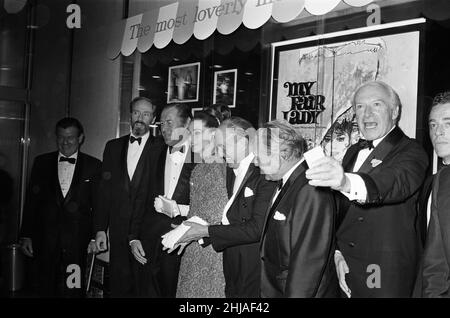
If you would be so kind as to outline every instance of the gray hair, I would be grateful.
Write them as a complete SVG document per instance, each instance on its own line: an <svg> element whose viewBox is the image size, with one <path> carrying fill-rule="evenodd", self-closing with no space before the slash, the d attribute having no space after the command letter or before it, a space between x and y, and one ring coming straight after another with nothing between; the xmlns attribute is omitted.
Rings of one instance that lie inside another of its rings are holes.
<svg viewBox="0 0 450 318"><path fill-rule="evenodd" d="M242 137L247 137L245 138L250 139L252 138L255 131L255 130L252 124L248 121L240 117L230 117L230 118L223 121L220 126L227 129L233 129L236 134Z"/></svg>
<svg viewBox="0 0 450 318"><path fill-rule="evenodd" d="M355 98L358 92L362 89L366 87L372 86L379 87L383 89L387 92L389 98L390 106L393 108L398 107L398 114L396 120L396 124L400 120L402 109L402 104L400 98L398 94L391 86L386 83L382 81L376 80L378 81L373 81L367 82L358 87L355 92L353 96L353 105L355 105Z"/></svg>
<svg viewBox="0 0 450 318"><path fill-rule="evenodd" d="M275 120L266 123L262 125L262 128L266 130L267 137L266 141L269 148L272 140L273 139L277 140L281 143L287 145L292 151L292 152L296 158L301 158L308 147L307 142L287 121L283 120Z"/></svg>

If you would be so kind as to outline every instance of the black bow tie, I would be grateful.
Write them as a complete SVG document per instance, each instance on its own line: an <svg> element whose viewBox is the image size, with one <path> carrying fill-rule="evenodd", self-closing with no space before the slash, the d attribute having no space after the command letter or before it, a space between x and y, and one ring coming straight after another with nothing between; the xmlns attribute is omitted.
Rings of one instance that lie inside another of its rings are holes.
<svg viewBox="0 0 450 318"><path fill-rule="evenodd" d="M282 191L281 190L283 186L283 179L282 179L278 181L278 191Z"/></svg>
<svg viewBox="0 0 450 318"><path fill-rule="evenodd" d="M184 153L185 149L185 147L184 146L178 147L169 146L169 150L170 154L174 153L180 151L178 152Z"/></svg>
<svg viewBox="0 0 450 318"><path fill-rule="evenodd" d="M140 146L142 139L142 137L135 138L134 136L130 136L130 143L133 144L136 140Z"/></svg>
<svg viewBox="0 0 450 318"><path fill-rule="evenodd" d="M374 148L373 141L374 140L371 140L359 139L358 144L358 146L360 150L368 148L370 150Z"/></svg>
<svg viewBox="0 0 450 318"><path fill-rule="evenodd" d="M71 164L75 164L76 162L76 158L70 158L61 156L59 160L61 162L67 162Z"/></svg>

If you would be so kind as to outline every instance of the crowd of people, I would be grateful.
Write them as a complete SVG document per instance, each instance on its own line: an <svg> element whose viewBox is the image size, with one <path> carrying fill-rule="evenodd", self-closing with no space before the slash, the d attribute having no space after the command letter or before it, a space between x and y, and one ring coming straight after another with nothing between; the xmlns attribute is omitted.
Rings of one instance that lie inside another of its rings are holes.
<svg viewBox="0 0 450 318"><path fill-rule="evenodd" d="M442 160L442 168L433 176L427 176L429 157L420 144L404 134L398 125L402 105L397 93L387 83L376 81L364 84L354 92L353 105L360 137L339 160L330 156L321 156L312 162L304 160L309 144L294 127L281 120L269 121L257 129L245 119L232 116L227 106L214 105L192 115L188 104L167 104L162 110L160 118L161 136L151 136L148 126L154 123L157 107L149 98L137 97L130 104L131 121L130 134L107 142L102 162L80 151L84 136L82 125L75 118L64 118L55 125L57 151L39 156L34 161L27 196L21 234L22 248L25 254L35 259L37 267L37 296L85 297L85 279L78 284L67 284L68 266L79 266L82 278L86 274L86 254L109 252L110 297L163 297L168 298L221 297L234 298L319 297L450 297L449 263L450 255L450 214L448 210L450 191L450 92L439 94L434 100L429 117L429 133L435 151Z"/></svg>

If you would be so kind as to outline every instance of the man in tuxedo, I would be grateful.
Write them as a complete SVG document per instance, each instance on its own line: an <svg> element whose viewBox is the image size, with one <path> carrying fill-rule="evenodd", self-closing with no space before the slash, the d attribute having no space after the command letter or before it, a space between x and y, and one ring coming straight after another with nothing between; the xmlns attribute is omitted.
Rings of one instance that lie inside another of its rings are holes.
<svg viewBox="0 0 450 318"><path fill-rule="evenodd" d="M83 297L85 288L84 283L85 267L87 252L96 252L95 245L89 242L93 238L92 227L92 219L97 179L100 173L101 162L97 159L81 152L79 148L84 138L83 128L80 122L74 118L63 118L56 125L56 142L58 151L40 155L35 159L31 173L21 231L22 250L27 256L35 258L37 281L38 295L53 297Z"/></svg>
<svg viewBox="0 0 450 318"><path fill-rule="evenodd" d="M337 297L339 293L338 283L333 261L335 230L335 205L332 193L329 189L317 188L310 186L305 176L307 165L302 156L307 148L307 142L285 121L273 121L265 124L258 132L261 141L257 154L261 172L267 180L277 181L278 187L271 197L262 235L260 249L260 255L262 262L261 296L270 298L283 297Z"/></svg>
<svg viewBox="0 0 450 318"><path fill-rule="evenodd" d="M431 214L422 265L422 272L420 273L422 280L422 296L427 298L432 297L450 297L450 215L449 211L450 201L450 170L449 166L450 162L450 91L436 95L434 100L429 117L429 131L431 140L436 153L442 160L443 167L437 173L434 177L431 194L427 200L427 216Z"/></svg>
<svg viewBox="0 0 450 318"><path fill-rule="evenodd" d="M195 164L191 148L188 128L192 117L190 106L183 104L168 104L161 113L161 129L163 140L159 139L158 143L151 155L151 164L149 178L150 185L148 193L146 210L134 216L131 225L131 230L129 236L131 251L134 257L141 265L139 271L139 296L146 297L162 297L175 298L181 257L175 253L171 254L162 251L161 236L172 229L171 224L180 224L186 217L189 211L190 195L190 176ZM174 211L166 211L161 207L162 203L160 195L177 205L178 215L171 214Z"/></svg>
<svg viewBox="0 0 450 318"><path fill-rule="evenodd" d="M203 239L203 245L211 244L215 251L223 253L223 267L226 284L225 295L229 298L255 298L260 296L260 272L259 243L269 201L277 183L268 181L260 174L260 170L254 163L255 156L251 149L255 130L249 122L239 117L232 117L221 124L216 134L216 145L220 154L227 160L227 187L229 200L223 211L222 225L215 225L203 226L196 223L184 222L192 227L179 241L185 243L195 240Z"/></svg>
<svg viewBox="0 0 450 318"><path fill-rule="evenodd" d="M105 147L103 157L102 173L99 188L99 198L94 217L94 229L96 233L96 245L100 251L108 250L106 230L109 230L110 266L110 291L112 297L131 297L136 296L136 276L133 258L129 250L129 242L128 237L132 215L145 209L145 205L149 179L148 169L150 157L155 139L149 132L149 125L153 123L156 107L151 100L144 97L137 97L131 101L130 106L131 122L130 133L122 137L108 141Z"/></svg>
<svg viewBox="0 0 450 318"><path fill-rule="evenodd" d="M411 297L421 249L420 234L416 227L416 203L420 187L424 181L428 163L427 155L421 146L405 135L397 125L401 109L400 99L395 91L383 81L367 82L355 91L353 102L358 126L363 138L356 144L350 147L344 157L342 165L332 158L326 157L318 161L318 165L305 172L311 186L332 187L339 201L339 211L342 221L337 232L337 250L335 254L335 262L341 287L348 297Z"/></svg>

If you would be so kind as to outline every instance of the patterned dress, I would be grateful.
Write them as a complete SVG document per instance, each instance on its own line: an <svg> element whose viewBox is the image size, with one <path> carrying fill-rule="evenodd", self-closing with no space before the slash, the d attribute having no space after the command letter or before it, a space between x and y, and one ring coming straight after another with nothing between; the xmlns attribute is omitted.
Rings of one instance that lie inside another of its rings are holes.
<svg viewBox="0 0 450 318"><path fill-rule="evenodd" d="M176 298L224 298L225 282L223 271L222 253L218 253L214 251L211 245L204 248L196 242L192 242L186 248L181 260ZM191 189L190 196L190 210L188 218L196 215L208 222L210 224L220 224L223 210L228 200L226 186L226 168L225 164L217 163L203 163L197 165L192 172L190 182Z"/></svg>

